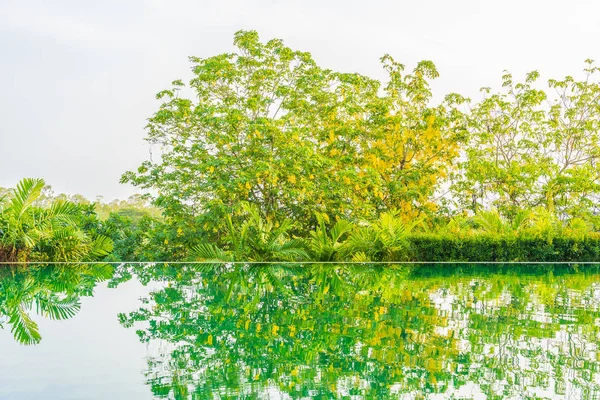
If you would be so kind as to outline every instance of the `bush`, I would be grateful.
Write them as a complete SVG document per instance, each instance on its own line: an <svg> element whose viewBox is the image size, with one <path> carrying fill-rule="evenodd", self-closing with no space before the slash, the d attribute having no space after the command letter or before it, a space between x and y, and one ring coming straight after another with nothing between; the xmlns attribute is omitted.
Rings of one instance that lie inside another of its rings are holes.
<svg viewBox="0 0 600 400"><path fill-rule="evenodd" d="M513 235L495 235L483 234L464 236L437 235L433 234L417 234L409 236L410 248L410 258L414 261L432 261L436 262L453 261L476 262L581 262L594 262L600 260L600 235L596 233L591 233L584 237L556 237L551 239L540 237L520 237Z"/></svg>

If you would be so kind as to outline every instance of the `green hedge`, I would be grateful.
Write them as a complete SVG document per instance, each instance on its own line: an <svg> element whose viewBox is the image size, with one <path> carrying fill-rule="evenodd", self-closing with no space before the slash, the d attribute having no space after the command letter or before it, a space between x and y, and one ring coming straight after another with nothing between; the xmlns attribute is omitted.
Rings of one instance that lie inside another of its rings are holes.
<svg viewBox="0 0 600 400"><path fill-rule="evenodd" d="M600 235L591 235L583 238L559 237L551 239L541 238L521 238L514 236L503 236L475 235L466 237L429 235L422 234L410 236L410 258L415 261L462 261L466 262L487 261L503 261L510 262L514 261L543 262L600 262Z"/></svg>

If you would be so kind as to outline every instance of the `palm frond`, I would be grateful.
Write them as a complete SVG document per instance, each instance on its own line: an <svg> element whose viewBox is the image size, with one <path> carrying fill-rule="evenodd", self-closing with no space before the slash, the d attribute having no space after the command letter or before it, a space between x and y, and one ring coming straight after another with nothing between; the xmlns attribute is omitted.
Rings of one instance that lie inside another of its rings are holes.
<svg viewBox="0 0 600 400"><path fill-rule="evenodd" d="M88 257L95 258L99 258L104 257L111 253L114 247L114 243L110 238L103 235L97 235L90 244L89 250Z"/></svg>
<svg viewBox="0 0 600 400"><path fill-rule="evenodd" d="M205 243L194 246L191 250L191 254L197 261L214 262L226 262L233 261L232 257L223 250L212 244Z"/></svg>
<svg viewBox="0 0 600 400"><path fill-rule="evenodd" d="M67 225L75 226L77 223L77 219L79 215L80 208L77 204L67 201L54 201L48 210L48 218L55 223L61 223Z"/></svg>
<svg viewBox="0 0 600 400"><path fill-rule="evenodd" d="M353 262L366 263L373 261L370 258L366 253L361 251L354 254L353 253L352 260Z"/></svg>
<svg viewBox="0 0 600 400"><path fill-rule="evenodd" d="M485 231L489 233L499 233L503 232L505 227L502 219L498 212L494 210L495 211L483 211L479 213L473 217L473 221L479 225Z"/></svg>
<svg viewBox="0 0 600 400"><path fill-rule="evenodd" d="M74 317L80 309L80 303L78 298L74 297L67 297L62 300L51 294L47 296L39 296L36 300L37 313L45 317L55 320L65 320Z"/></svg>
<svg viewBox="0 0 600 400"><path fill-rule="evenodd" d="M352 227L352 224L347 221L343 220L338 220L331 229L329 233L331 240L335 243L339 241L344 235L351 231Z"/></svg>
<svg viewBox="0 0 600 400"><path fill-rule="evenodd" d="M516 232L526 228L530 224L531 220L532 212L529 210L520 210L516 215L513 220L511 225L512 229L512 230Z"/></svg>
<svg viewBox="0 0 600 400"><path fill-rule="evenodd" d="M38 326L29 316L23 306L21 305L10 310L9 315L9 322L11 325L11 332L16 340L21 344L30 345L39 343L41 339Z"/></svg>
<svg viewBox="0 0 600 400"><path fill-rule="evenodd" d="M38 199L45 184L44 179L24 178L18 183L16 188L14 191L14 196L11 201L11 208L13 213L19 218L23 215L32 204Z"/></svg>
<svg viewBox="0 0 600 400"><path fill-rule="evenodd" d="M113 265L105 263L95 263L90 267L90 272L95 282L101 282L113 278L115 272L115 268Z"/></svg>

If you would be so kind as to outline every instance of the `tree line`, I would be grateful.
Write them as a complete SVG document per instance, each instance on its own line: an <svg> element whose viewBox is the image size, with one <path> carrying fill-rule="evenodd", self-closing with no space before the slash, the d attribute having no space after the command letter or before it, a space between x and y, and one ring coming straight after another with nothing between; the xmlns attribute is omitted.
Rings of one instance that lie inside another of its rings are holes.
<svg viewBox="0 0 600 400"><path fill-rule="evenodd" d="M162 103L149 121L146 136L155 156L120 180L156 194L153 204L162 211L162 218L109 218L114 242L129 243L112 257L226 259L246 257L252 246L268 245L269 251L286 250L285 259L316 259L310 243L318 237L345 244L337 256L340 260L399 260L426 257L418 247L424 234L430 242L449 236L461 239L462 243L481 242L482 235L497 244L527 238L551 244L555 238L568 238L570 249L584 240L589 258L596 257L600 171L597 161L600 151L600 98L599 67L587 59L582 76L542 81L537 71L529 72L521 82L506 71L499 91L483 87L481 99L473 100L453 93L436 103L429 83L440 75L432 61L420 61L411 71L388 55L380 58L388 79L381 81L361 74L338 72L318 66L309 53L291 49L278 39L262 42L255 31L239 31L234 36L235 51L206 58L191 57L192 79L186 84L180 79L156 96ZM503 255L509 259L532 258L531 253ZM365 242L386 250L367 249Z"/></svg>

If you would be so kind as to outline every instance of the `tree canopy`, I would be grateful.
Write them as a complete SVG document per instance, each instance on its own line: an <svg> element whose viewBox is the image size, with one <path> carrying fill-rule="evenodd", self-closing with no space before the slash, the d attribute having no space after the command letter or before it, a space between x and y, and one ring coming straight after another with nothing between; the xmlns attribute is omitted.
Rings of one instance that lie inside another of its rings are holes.
<svg viewBox="0 0 600 400"><path fill-rule="evenodd" d="M254 204L265 217L316 223L315 213L324 214L330 219L341 218L356 220L375 218L382 210L399 209L408 218L436 207L432 198L440 182L447 177L459 152L463 131L454 129L452 111L444 106L431 107L430 80L439 76L435 66L429 61L420 62L411 73L404 73L404 67L389 56L382 57L383 66L390 76L386 84L360 74L342 73L319 67L308 53L292 50L277 39L262 43L255 31L239 31L235 36L237 51L203 59L192 56L193 77L187 86L180 80L173 82L173 88L159 93L157 97L164 101L148 124L148 141L160 149L160 157L144 162L137 171L124 174L122 181L159 192L156 201L171 216L198 216L213 224L232 212L242 201Z"/></svg>
<svg viewBox="0 0 600 400"><path fill-rule="evenodd" d="M276 224L288 219L294 222L292 233L305 235L323 220L330 226L340 219L355 223L376 220L382 213L391 212L406 222L425 217L432 225L449 218L491 211L512 222L520 214L543 208L560 221L582 220L590 227L596 227L600 172L596 159L600 152L600 87L594 62L587 59L583 81L570 77L548 80L548 90L543 90L538 71L532 71L521 83L505 71L501 92L484 87L481 101L473 101L458 94L448 94L440 104L434 103L430 84L439 74L432 61L421 61L410 71L387 54L380 59L388 78L383 82L357 73L338 72L318 66L309 53L293 50L277 39L262 42L255 31L238 31L233 39L237 51L206 58L190 57L193 76L186 85L181 79L156 96L163 103L149 120L147 140L153 147L153 156L136 170L123 174L122 181L156 192L155 202L172 220L191 221L219 241L227 229L227 216L236 216L242 204L248 203L256 207L261 216Z"/></svg>

